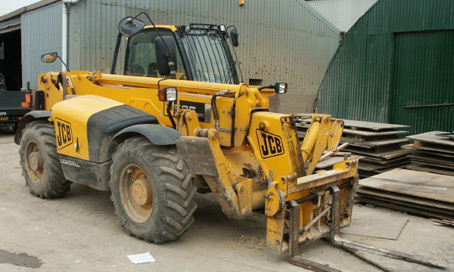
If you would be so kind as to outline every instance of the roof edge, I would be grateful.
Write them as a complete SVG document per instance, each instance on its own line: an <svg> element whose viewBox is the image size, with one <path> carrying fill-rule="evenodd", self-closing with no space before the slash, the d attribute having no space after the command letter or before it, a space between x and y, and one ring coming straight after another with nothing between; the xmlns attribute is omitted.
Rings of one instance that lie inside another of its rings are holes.
<svg viewBox="0 0 454 272"><path fill-rule="evenodd" d="M319 12L317 10L304 0L297 0L300 4L310 12L312 16L320 20L321 24L322 23L328 28L335 33L338 33L340 37L341 30L338 28L330 21L323 15Z"/></svg>
<svg viewBox="0 0 454 272"><path fill-rule="evenodd" d="M40 8L40 7L52 4L56 2L63 1L61 0L44 0L37 2L24 7L22 7L16 10L6 14L2 16L0 16L0 22L5 21L12 18L19 16L24 13L30 11Z"/></svg>

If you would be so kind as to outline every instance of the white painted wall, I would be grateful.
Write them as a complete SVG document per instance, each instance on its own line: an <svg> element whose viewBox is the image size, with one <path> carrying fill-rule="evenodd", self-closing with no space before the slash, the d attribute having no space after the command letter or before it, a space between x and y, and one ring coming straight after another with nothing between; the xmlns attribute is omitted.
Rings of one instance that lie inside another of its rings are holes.
<svg viewBox="0 0 454 272"><path fill-rule="evenodd" d="M311 1L306 0L310 5L333 24L339 29L344 32L347 32L354 24L377 0L309 0Z"/></svg>

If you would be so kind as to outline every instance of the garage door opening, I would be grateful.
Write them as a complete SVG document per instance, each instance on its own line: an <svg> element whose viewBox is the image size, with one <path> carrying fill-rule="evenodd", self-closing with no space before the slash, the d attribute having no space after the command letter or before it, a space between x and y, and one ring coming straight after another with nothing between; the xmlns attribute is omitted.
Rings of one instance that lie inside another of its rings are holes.
<svg viewBox="0 0 454 272"><path fill-rule="evenodd" d="M21 47L21 33L20 29L0 34L0 73L2 73L4 77L6 82L6 86L8 91L16 91L20 90L22 86Z"/></svg>

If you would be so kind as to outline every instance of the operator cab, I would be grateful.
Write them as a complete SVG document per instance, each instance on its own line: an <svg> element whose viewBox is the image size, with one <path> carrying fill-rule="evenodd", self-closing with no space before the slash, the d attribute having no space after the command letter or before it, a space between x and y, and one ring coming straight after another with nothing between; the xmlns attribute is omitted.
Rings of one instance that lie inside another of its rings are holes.
<svg viewBox="0 0 454 272"><path fill-rule="evenodd" d="M124 75L166 78L174 78L182 80L190 80L206 82L230 84L238 84L239 80L235 62L232 56L227 39L231 38L232 47L238 46L238 35L234 26L229 36L225 25L194 24L179 26L154 25L148 26L143 22L136 18L127 17L120 22L119 27L120 33L127 38L126 56L124 66ZM115 66L117 53L114 57L113 67ZM118 48L120 39L116 41ZM165 70L170 65L170 71ZM115 72L114 67L111 72Z"/></svg>

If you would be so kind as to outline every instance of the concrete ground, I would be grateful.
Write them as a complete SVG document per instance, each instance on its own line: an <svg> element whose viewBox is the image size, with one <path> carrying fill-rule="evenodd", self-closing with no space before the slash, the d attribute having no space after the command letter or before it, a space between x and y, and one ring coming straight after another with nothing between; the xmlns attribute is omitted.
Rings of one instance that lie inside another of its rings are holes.
<svg viewBox="0 0 454 272"><path fill-rule="evenodd" d="M199 207L195 214L195 222L187 232L178 241L162 245L151 244L129 236L121 229L108 193L73 184L67 196L61 199L49 200L42 200L31 195L24 183L19 163L18 146L13 143L13 135L0 130L0 271L257 271L305 271L289 263L286 256L276 256L266 251L265 244L265 217L261 214L257 214L246 220L239 221L226 218L215 200L209 195L200 195L197 199ZM342 235L344 238L424 256L447 265L447 271L454 271L454 228L434 226L430 220L386 210L356 207L354 212L373 219L377 212L410 219L401 231L397 240L393 240L346 234ZM303 255L310 260L323 263L344 271L382 271L377 268L338 248L332 246L323 239L300 248ZM442 271L374 255L370 257L394 271ZM136 265L131 263L126 255L149 252L158 262Z"/></svg>

